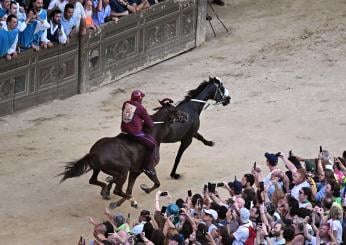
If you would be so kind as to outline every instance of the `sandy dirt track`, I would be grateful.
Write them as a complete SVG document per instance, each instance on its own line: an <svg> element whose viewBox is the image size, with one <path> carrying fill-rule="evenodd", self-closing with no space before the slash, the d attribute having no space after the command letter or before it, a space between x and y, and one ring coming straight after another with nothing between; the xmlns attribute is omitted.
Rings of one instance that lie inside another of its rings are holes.
<svg viewBox="0 0 346 245"><path fill-rule="evenodd" d="M93 143L99 138L117 134L119 129L121 105L133 88L140 88L146 92L145 104L149 109L158 106L157 100L167 96L177 101L182 99L187 90L195 88L210 75L216 75L222 78L232 97L231 106L218 107L202 112L200 132L207 138L216 141L215 147L206 147L200 142L194 141L183 157L178 173L184 174L179 181L168 178L179 144L164 144L161 148L161 160L158 171L162 185L159 189L170 191L175 198L183 196L188 188L196 192L208 181L232 180L235 174L239 176L250 170L253 160L263 164L263 154L267 151L287 153L290 148L297 153L312 157L316 155L319 145L339 155L345 149L346 112L345 80L346 74L346 3L341 0L326 1L320 0L250 0L230 3L225 7L216 9L221 18L233 31L227 36L217 21L213 21L218 33L217 39L208 34L208 42L194 50L92 92L72 97L63 101L57 101L9 116L0 118L0 219L3 224L0 234L0 244L68 244L76 244L80 235L91 238L90 228L85 217L89 215L99 221L104 218L103 211L109 202L101 199L99 187L87 184L91 173L75 179L71 179L60 185L54 176L63 170L63 162L78 159L88 152ZM145 176L140 176L133 191L142 208L154 209L154 193L147 195L139 190L139 183L151 183ZM128 202L115 211L126 213L130 211L134 219L139 211L130 208ZM119 199L112 195L112 201Z"/></svg>

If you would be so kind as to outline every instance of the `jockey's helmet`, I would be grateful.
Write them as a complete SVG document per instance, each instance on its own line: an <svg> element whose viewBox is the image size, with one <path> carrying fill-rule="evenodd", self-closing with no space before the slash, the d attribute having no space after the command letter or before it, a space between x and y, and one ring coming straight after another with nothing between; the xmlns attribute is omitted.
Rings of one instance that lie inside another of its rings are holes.
<svg viewBox="0 0 346 245"><path fill-rule="evenodd" d="M142 91L138 90L134 90L131 95L131 101L135 101L141 103L143 98L145 95Z"/></svg>

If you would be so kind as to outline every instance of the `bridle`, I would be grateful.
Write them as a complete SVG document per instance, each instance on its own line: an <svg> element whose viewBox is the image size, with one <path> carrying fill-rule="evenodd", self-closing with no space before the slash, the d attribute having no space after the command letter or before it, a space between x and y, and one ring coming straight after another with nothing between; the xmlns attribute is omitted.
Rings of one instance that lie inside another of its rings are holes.
<svg viewBox="0 0 346 245"><path fill-rule="evenodd" d="M217 105L223 103L223 102L229 95L228 89L224 88L224 93L222 93L221 86L222 85L216 84L214 82L214 84L216 87L215 93L213 97L213 101L214 99L215 103L208 103L207 101L196 99L190 99L190 101L201 103L202 103L206 104L206 108L205 106L204 110L208 108L211 105ZM219 92L221 98L222 99L218 100L216 98Z"/></svg>

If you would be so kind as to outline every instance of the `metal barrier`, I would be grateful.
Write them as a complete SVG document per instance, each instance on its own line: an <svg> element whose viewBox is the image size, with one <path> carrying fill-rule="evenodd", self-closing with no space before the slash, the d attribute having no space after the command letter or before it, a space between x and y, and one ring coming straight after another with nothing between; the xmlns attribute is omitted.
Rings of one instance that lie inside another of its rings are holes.
<svg viewBox="0 0 346 245"><path fill-rule="evenodd" d="M205 23L206 0L167 0L150 8L146 11L120 19L118 23L106 23L97 32L92 32L81 38L76 37L69 45L57 45L50 49L37 52L30 50L24 52L11 61L0 60L0 116L58 98L62 99L80 93L85 92L157 63L190 49L203 42L205 33Z"/></svg>

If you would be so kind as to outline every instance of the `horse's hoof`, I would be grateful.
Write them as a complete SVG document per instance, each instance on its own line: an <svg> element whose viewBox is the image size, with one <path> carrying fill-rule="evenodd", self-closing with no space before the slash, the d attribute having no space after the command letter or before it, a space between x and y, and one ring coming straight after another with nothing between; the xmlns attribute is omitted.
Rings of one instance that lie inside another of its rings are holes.
<svg viewBox="0 0 346 245"><path fill-rule="evenodd" d="M131 201L131 207L136 208L137 210L138 206L138 203L135 201Z"/></svg>
<svg viewBox="0 0 346 245"><path fill-rule="evenodd" d="M208 141L207 144L207 146L215 146L215 142L211 141Z"/></svg>
<svg viewBox="0 0 346 245"><path fill-rule="evenodd" d="M114 178L111 176L107 176L105 179L106 182L114 182Z"/></svg>
<svg viewBox="0 0 346 245"><path fill-rule="evenodd" d="M143 191L147 193L147 194L150 193L149 189L145 184L141 184L140 187Z"/></svg>
<svg viewBox="0 0 346 245"><path fill-rule="evenodd" d="M178 179L182 176L179 174L171 174L171 176L170 174L171 178L176 179Z"/></svg>
<svg viewBox="0 0 346 245"><path fill-rule="evenodd" d="M111 202L109 205L110 210L111 209L114 209L118 206L116 202Z"/></svg>
<svg viewBox="0 0 346 245"><path fill-rule="evenodd" d="M105 190L101 190L101 193L100 193L102 197L102 198L107 200L110 199L110 195L109 191Z"/></svg>

